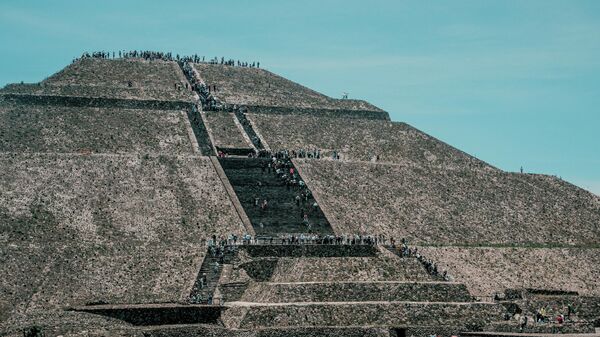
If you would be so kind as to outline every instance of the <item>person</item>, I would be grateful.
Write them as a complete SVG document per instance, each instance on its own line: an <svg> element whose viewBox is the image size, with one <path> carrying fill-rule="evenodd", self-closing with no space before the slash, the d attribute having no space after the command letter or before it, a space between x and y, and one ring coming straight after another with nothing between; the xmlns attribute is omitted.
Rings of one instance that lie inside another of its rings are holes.
<svg viewBox="0 0 600 337"><path fill-rule="evenodd" d="M571 314L574 314L575 312L574 308L573 307L572 303L568 303L567 308L567 313L566 318L570 320Z"/></svg>
<svg viewBox="0 0 600 337"><path fill-rule="evenodd" d="M206 274L203 274L200 279L200 289L203 289L205 286L206 278Z"/></svg>
<svg viewBox="0 0 600 337"><path fill-rule="evenodd" d="M520 332L523 332L527 324L527 316L523 314L521 314L518 319L519 321L519 326Z"/></svg>

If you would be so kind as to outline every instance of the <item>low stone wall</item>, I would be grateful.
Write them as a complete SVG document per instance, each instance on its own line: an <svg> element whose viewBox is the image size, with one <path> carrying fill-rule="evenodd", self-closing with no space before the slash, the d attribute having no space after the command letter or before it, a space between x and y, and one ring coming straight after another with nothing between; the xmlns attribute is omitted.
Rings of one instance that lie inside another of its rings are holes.
<svg viewBox="0 0 600 337"><path fill-rule="evenodd" d="M362 281L372 282L377 281L413 281L417 282L432 281L431 277L416 259L407 259L380 257L353 257L319 258L314 257L305 259L299 258L281 258L271 279L272 282L307 282Z"/></svg>
<svg viewBox="0 0 600 337"><path fill-rule="evenodd" d="M358 110L336 109L289 107L261 106L248 106L248 112L255 114L280 115L310 115L314 117L343 118L355 118L364 119L383 120L390 121L389 113L379 110Z"/></svg>
<svg viewBox="0 0 600 337"><path fill-rule="evenodd" d="M298 337L390 337L389 330L385 328L360 328L354 327L350 328L336 327L313 327L291 328L276 328L245 330L241 329L229 329L217 326L207 326L192 326L184 327L180 326L172 327L160 327L144 330L144 337L186 337L191 336L214 337L287 337L291 336Z"/></svg>
<svg viewBox="0 0 600 337"><path fill-rule="evenodd" d="M560 324L543 323L545 324L532 323L530 320L527 326L522 331L518 322L510 321L512 322L494 322L485 328L486 331L503 332L510 332L517 333L521 332L526 333L564 334L567 333L571 334L590 333L596 332L592 323L593 322L572 322Z"/></svg>
<svg viewBox="0 0 600 337"><path fill-rule="evenodd" d="M0 322L0 335L4 337L24 337L23 331L36 327L42 328L43 337L66 336L112 336L137 336L133 330L137 328L126 322L115 318L90 313L58 309L56 310L28 310L13 316L9 321L4 322Z"/></svg>
<svg viewBox="0 0 600 337"><path fill-rule="evenodd" d="M249 329L271 327L331 326L362 326L385 327L420 326L450 326L458 324L471 330L482 328L492 320L501 318L502 309L500 305L485 303L426 303L404 302L358 302L354 303L332 304L314 303L310 304L276 305L271 304L246 306L240 307L234 303L222 313L227 327L244 328Z"/></svg>
<svg viewBox="0 0 600 337"><path fill-rule="evenodd" d="M575 314L578 318L592 321L596 319L600 318L600 297L584 296L549 296L537 295L533 296L529 295L527 299L517 302L524 311L533 315L541 308L546 308L547 315L554 316L561 314L566 315L568 311L568 307L570 304L575 311Z"/></svg>
<svg viewBox="0 0 600 337"><path fill-rule="evenodd" d="M470 302L472 298L464 285L455 283L424 283L402 282L316 282L312 283L253 283L239 300L246 302L276 303L295 302L323 302L388 301L437 302Z"/></svg>
<svg viewBox="0 0 600 337"><path fill-rule="evenodd" d="M247 262L240 265L246 272L248 276L249 276L256 281L260 282L264 282L270 280L276 267L278 263L278 259L269 258L265 259L259 259Z"/></svg>
<svg viewBox="0 0 600 337"><path fill-rule="evenodd" d="M187 101L191 103L195 98L191 92L186 90L174 91L161 89L120 86L110 86L88 85L75 84L71 85L49 85L41 83L36 83L32 84L10 84L0 90L1 94L24 94L38 96L61 96L84 97L110 98L130 100L147 100L170 101Z"/></svg>
<svg viewBox="0 0 600 337"><path fill-rule="evenodd" d="M596 326L600 328L600 297L583 296L579 298L579 303L576 304L580 305L576 308L580 311L576 314L582 318L596 321Z"/></svg>
<svg viewBox="0 0 600 337"><path fill-rule="evenodd" d="M2 95L5 100L23 104L49 105L53 105L77 107L109 107L116 108L139 109L166 110L173 110L190 109L193 102L183 101L142 100L134 99L113 98L99 97L83 97L71 96L49 95L42 95L20 94L7 93Z"/></svg>
<svg viewBox="0 0 600 337"><path fill-rule="evenodd" d="M376 246L370 245L327 245L307 244L305 245L250 245L240 246L240 249L244 249L252 257L337 257L373 257L378 255L378 250Z"/></svg>
<svg viewBox="0 0 600 337"><path fill-rule="evenodd" d="M239 301L248 287L248 282L237 282L235 283L219 283L218 287L221 297L224 302L228 302Z"/></svg>
<svg viewBox="0 0 600 337"><path fill-rule="evenodd" d="M447 337L454 336L458 336L460 332L465 330L465 328L457 325L446 326L434 325L432 326L410 326L406 328L405 336L410 337L414 337L439 336ZM390 337L400 336L398 333L394 334L395 331L392 331Z"/></svg>

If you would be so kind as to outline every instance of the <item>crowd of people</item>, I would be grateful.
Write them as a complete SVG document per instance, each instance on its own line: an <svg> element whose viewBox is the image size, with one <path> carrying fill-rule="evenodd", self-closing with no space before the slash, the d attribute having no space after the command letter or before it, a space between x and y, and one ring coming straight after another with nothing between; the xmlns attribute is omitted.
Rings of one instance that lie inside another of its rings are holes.
<svg viewBox="0 0 600 337"><path fill-rule="evenodd" d="M425 269L431 276L436 277L440 277L446 281L450 281L450 277L445 270L441 272L438 268L437 264L432 260L426 258L419 252L417 247L411 248L408 246L407 241L403 238L400 245L399 252L401 257L411 257L415 258L422 264Z"/></svg>
<svg viewBox="0 0 600 337"><path fill-rule="evenodd" d="M120 50L111 52L107 51L98 51L90 53L84 52L80 58L88 58L111 59L132 59L132 58L148 60L154 60L173 61L180 58L180 56L173 57L173 54L169 52L168 53L153 51L138 51L136 50L132 51Z"/></svg>
<svg viewBox="0 0 600 337"><path fill-rule="evenodd" d="M405 258L416 258L422 265L429 275L448 281L453 280L446 270L441 271L433 260L427 258L419 252L417 247L412 248L408 246L406 239L402 238L399 247L397 247L395 238L389 238L384 235L363 235L359 234L329 235L322 235L308 232L304 233L282 235L278 237L270 236L254 236L247 234L240 237L235 234L231 234L226 237L218 238L214 236L205 242L209 248L209 252L216 252L217 256L221 255L229 249L228 246L244 245L272 245L276 244L287 245L376 245L390 246L398 251L400 257ZM214 247L219 247L216 251Z"/></svg>
<svg viewBox="0 0 600 337"><path fill-rule="evenodd" d="M572 320L571 316L576 313L574 306L570 303L563 309L566 313L560 313L561 310L555 308L553 311L556 313L553 315L548 312L549 310L544 306L540 307L531 318L526 314L520 311L512 315L508 313L505 314L505 320L513 319L518 322L520 332L523 332L529 324L558 324L559 326Z"/></svg>
<svg viewBox="0 0 600 337"><path fill-rule="evenodd" d="M252 125L246 116L247 110L245 107L237 108L237 106L234 110L236 117L250 138L252 143L258 151L264 150L261 140L253 129ZM255 152L253 155L251 152L251 156L255 156Z"/></svg>
<svg viewBox="0 0 600 337"><path fill-rule="evenodd" d="M214 236L203 240L212 256L220 256L219 254L228 252L228 246L247 245L279 244L284 245L300 245L304 244L335 245L395 245L395 239L389 239L384 235L364 235L360 234L328 235L323 235L311 233L301 233L297 234L289 234L277 236L254 236L247 234L240 236L236 234L230 234L225 237L218 237ZM221 247L212 251L211 247ZM216 255L211 254L214 251Z"/></svg>
<svg viewBox="0 0 600 337"><path fill-rule="evenodd" d="M196 54L192 55L184 55L174 54L170 52L164 52L144 50L134 50L132 51L120 50L118 51L106 51L84 52L80 58L118 59L132 59L132 58L148 60L155 60L172 61L198 63L220 64L222 65L255 68L260 68L260 62L246 62L238 60L214 57L207 61L205 61L205 57Z"/></svg>
<svg viewBox="0 0 600 337"><path fill-rule="evenodd" d="M208 86L196 76L196 72L192 66L189 62L180 62L181 69L191 85L191 89L198 94L201 102L203 110L211 110L211 106L212 107L217 105L217 101L212 95L210 86ZM212 89L213 92L216 91L216 84Z"/></svg>
<svg viewBox="0 0 600 337"><path fill-rule="evenodd" d="M304 149L292 150L284 150L272 151L263 149L250 156L261 158L271 158L284 159L305 158L317 159L326 158L322 154L320 149L316 149L308 150ZM338 160L340 159L339 153L334 150L331 155L331 159Z"/></svg>
<svg viewBox="0 0 600 337"><path fill-rule="evenodd" d="M314 225L309 220L309 216L313 219L317 219L321 213L318 204L314 199L311 192L301 178L291 161L290 157L282 153L273 153L269 160L264 161L261 167L262 174L271 174L276 176L278 180L289 191L293 191L293 203L296 205L301 223L306 229L307 233L313 233L312 226ZM269 206L268 199L254 195L254 206L260 208L262 214L267 212ZM261 193L262 182L258 181L259 193ZM262 229L264 225L262 222L257 225Z"/></svg>
<svg viewBox="0 0 600 337"><path fill-rule="evenodd" d="M223 56L220 60L216 57L215 57L208 61L209 64L218 64L230 66L246 67L251 68L260 68L260 62L245 62L238 60L230 59L226 60ZM196 62L194 63L198 63L200 62ZM201 61L204 61L204 57L203 60Z"/></svg>

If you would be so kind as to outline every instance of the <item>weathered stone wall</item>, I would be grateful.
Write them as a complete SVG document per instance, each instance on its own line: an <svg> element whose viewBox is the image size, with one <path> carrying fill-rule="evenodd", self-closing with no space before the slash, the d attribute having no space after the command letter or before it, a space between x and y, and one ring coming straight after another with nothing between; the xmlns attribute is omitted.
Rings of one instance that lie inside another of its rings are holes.
<svg viewBox="0 0 600 337"><path fill-rule="evenodd" d="M187 128L187 116L185 111L177 110L151 110L107 108L51 106L29 104L0 104L0 152L38 152L71 153L83 152L90 153L160 153L172 155L185 154L193 154L192 147Z"/></svg>
<svg viewBox="0 0 600 337"><path fill-rule="evenodd" d="M561 324L553 323L549 323L537 324L533 322L534 316L529 316L528 323L522 330L519 322L513 320L511 321L493 322L484 329L486 331L501 332L547 334L581 334L594 333L595 331L593 324L589 322L574 322L572 321Z"/></svg>
<svg viewBox="0 0 600 337"><path fill-rule="evenodd" d="M431 281L431 278L416 259L396 259L384 257L358 257L350 258L346 257L330 258L280 258L271 278L271 282L317 282L342 281Z"/></svg>
<svg viewBox="0 0 600 337"><path fill-rule="evenodd" d="M517 301L516 302L524 312L533 316L541 307L545 308L548 315L554 317L560 314L566 315L568 311L568 307L570 304L575 311L574 317L575 316L580 319L591 321L593 321L600 318L600 297L586 296L577 296L573 295L561 296L530 295L525 299Z"/></svg>
<svg viewBox="0 0 600 337"><path fill-rule="evenodd" d="M243 283L220 283L218 287L219 292L221 295L222 301L227 302L239 301L242 297L248 286L248 281Z"/></svg>
<svg viewBox="0 0 600 337"><path fill-rule="evenodd" d="M228 329L217 326L196 326L185 327L181 326L148 328L144 329L144 336L149 337L186 337L190 336L223 337L287 337L291 336L296 337L390 337L389 330L385 328L353 327L349 328L337 327L322 327L282 328L252 329L253 330L239 329Z"/></svg>
<svg viewBox="0 0 600 337"><path fill-rule="evenodd" d="M205 113L207 124L207 128L212 137L213 140L216 147L227 148L252 148L252 145L244 138L240 128L234 122L235 117L233 113L217 112L212 112L210 111Z"/></svg>
<svg viewBox="0 0 600 337"><path fill-rule="evenodd" d="M249 277L256 281L260 282L264 282L270 280L273 274L278 263L278 259L274 258L260 258L240 264L239 267L243 269Z"/></svg>
<svg viewBox="0 0 600 337"><path fill-rule="evenodd" d="M32 94L16 93L6 93L0 91L0 95L4 101L19 104L27 104L47 106L78 107L113 108L136 109L165 110L175 110L190 109L193 103L186 101L176 101L132 99L108 97L89 97L61 95Z"/></svg>
<svg viewBox="0 0 600 337"><path fill-rule="evenodd" d="M466 302L471 301L471 296L464 285L453 283L424 283L391 281L389 282L326 282L294 283L278 283L264 282L251 284L240 300L244 302L276 303L297 302L353 302L386 301L433 302Z"/></svg>
<svg viewBox="0 0 600 337"><path fill-rule="evenodd" d="M45 336L60 336L71 337L84 335L98 337L104 336L141 337L143 336L141 332L136 332L131 325L118 319L88 313L60 310L32 311L26 314L22 313L14 316L7 322L0 322L0 334L4 337L23 337L23 331L32 327L41 327Z"/></svg>
<svg viewBox="0 0 600 337"><path fill-rule="evenodd" d="M92 302L125 303L171 302L186 299L206 250L201 241L213 234L224 236L230 233L243 233L244 229L208 158L194 156L187 157L119 155L2 154L0 158L0 239L0 270L4 271L0 283L0 292L11 313L24 313Z"/></svg>
<svg viewBox="0 0 600 337"><path fill-rule="evenodd" d="M185 89L186 80L184 76L176 62L156 60L149 61L138 59L122 59L112 60L93 58L84 58L75 62L42 82L42 87L51 92L58 92L73 91L73 96L108 97L130 99L175 100L191 101L192 95L191 88Z"/></svg>
<svg viewBox="0 0 600 337"><path fill-rule="evenodd" d="M345 119L375 120L390 121L389 113L379 110L362 110L325 108L313 107L315 108L297 107L263 106L246 106L247 110L253 116L272 115L276 115L279 117L297 117L306 115L311 117Z"/></svg>
<svg viewBox="0 0 600 337"><path fill-rule="evenodd" d="M296 166L337 233L370 233L409 239L409 243L446 244L529 244L598 245L600 236L600 198L584 190L555 178L537 175L504 173L496 170L457 170L441 169L425 166L380 164L307 159L295 161Z"/></svg>
<svg viewBox="0 0 600 337"><path fill-rule="evenodd" d="M422 132L404 123L393 122L381 120L371 120L352 118L331 118L314 115L293 116L285 115L250 114L250 118L271 149L305 150L320 149L323 157L330 158L335 150L342 160L363 161L375 160L378 155L380 162L403 163L415 164L445 168L475 169L482 168L492 169L489 165Z"/></svg>
<svg viewBox="0 0 600 337"><path fill-rule="evenodd" d="M427 326L435 325L444 326L452 326L459 322L460 326L482 327L491 320L501 318L502 309L498 305L482 303L466 304L462 303L374 302L356 302L352 303L339 303L273 304L243 306L243 311L234 303L223 314L229 324L227 327L236 327L252 329L270 327L331 326L365 326L378 327Z"/></svg>
<svg viewBox="0 0 600 337"><path fill-rule="evenodd" d="M494 293L499 293L508 288L537 288L541 289L577 291L581 295L600 295L598 280L600 276L600 249L573 248L569 249L549 248L502 248L490 247L472 248L450 247L421 247L423 254L437 262L439 268L445 269L458 280L466 284L472 294L479 296L490 296Z"/></svg>
<svg viewBox="0 0 600 337"><path fill-rule="evenodd" d="M216 86L217 90L212 92L213 96L223 103L248 106L275 107L289 107L305 109L352 110L381 112L382 110L364 101L335 99L328 97L301 85L262 69L206 64L193 64L208 87Z"/></svg>
<svg viewBox="0 0 600 337"><path fill-rule="evenodd" d="M105 87L99 88L94 86L76 85L63 86L40 83L35 83L31 84L9 84L0 90L0 94L8 95L37 96L43 97L46 102L54 102L57 100L49 101L55 97L72 97L78 99L66 100L62 100L72 105L77 104L114 105L118 104L122 106L127 104L130 106L134 105L142 108L151 104L175 105L190 104L196 98L186 91L183 97L174 95L170 92L158 89L146 88L131 88Z"/></svg>

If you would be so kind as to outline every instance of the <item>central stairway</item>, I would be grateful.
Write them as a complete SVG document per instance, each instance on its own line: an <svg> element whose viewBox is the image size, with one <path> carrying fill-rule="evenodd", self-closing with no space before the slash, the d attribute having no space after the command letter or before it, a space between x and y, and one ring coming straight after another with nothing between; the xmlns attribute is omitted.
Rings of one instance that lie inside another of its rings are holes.
<svg viewBox="0 0 600 337"><path fill-rule="evenodd" d="M318 204L315 208L315 200L307 187L289 186L273 171L268 169L269 159L259 158L241 158L229 157L219 159L220 163L224 170L256 232L257 236L278 236L286 234L295 235L302 233L311 233L323 235L333 234L333 230ZM296 197L309 191L308 201L303 198L298 202ZM267 209L262 209L259 204L266 199L268 204ZM307 214L308 226L302 214ZM291 168L295 169L290 161Z"/></svg>

